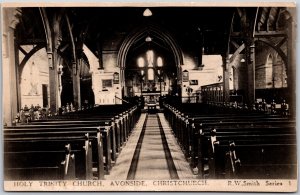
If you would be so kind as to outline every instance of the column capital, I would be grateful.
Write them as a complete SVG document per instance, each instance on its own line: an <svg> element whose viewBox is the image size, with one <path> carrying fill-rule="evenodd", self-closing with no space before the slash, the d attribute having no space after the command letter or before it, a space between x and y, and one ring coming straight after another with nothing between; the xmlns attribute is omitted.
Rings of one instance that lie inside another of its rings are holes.
<svg viewBox="0 0 300 195"><path fill-rule="evenodd" d="M22 16L22 12L21 8L14 8L9 10L8 11L8 22L9 20L8 26L13 29L15 29L17 25L20 21L20 17Z"/></svg>

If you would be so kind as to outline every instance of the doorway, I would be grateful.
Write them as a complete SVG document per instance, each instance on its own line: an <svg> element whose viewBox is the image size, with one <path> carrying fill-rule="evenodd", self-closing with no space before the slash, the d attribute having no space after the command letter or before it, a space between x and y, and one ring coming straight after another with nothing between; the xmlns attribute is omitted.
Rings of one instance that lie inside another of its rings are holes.
<svg viewBox="0 0 300 195"><path fill-rule="evenodd" d="M43 105L44 109L46 107L48 107L48 102L49 104L48 99L48 85L46 84L42 84L42 95Z"/></svg>

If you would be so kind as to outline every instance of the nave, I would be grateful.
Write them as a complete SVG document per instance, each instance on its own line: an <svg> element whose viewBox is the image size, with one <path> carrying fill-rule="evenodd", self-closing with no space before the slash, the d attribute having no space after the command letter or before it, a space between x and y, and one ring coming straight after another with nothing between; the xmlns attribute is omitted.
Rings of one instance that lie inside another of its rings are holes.
<svg viewBox="0 0 300 195"><path fill-rule="evenodd" d="M113 180L204 179L295 179L297 175L296 142L295 119L281 114L267 114L260 112L251 112L234 108L224 108L213 105L195 104L175 104L164 102L163 109L159 109L157 114L152 110L141 109L137 106L102 106L41 120L4 128L4 134L5 180L69 179L74 180L80 179ZM220 114L215 114L216 110Z"/></svg>
<svg viewBox="0 0 300 195"><path fill-rule="evenodd" d="M190 5L186 7L174 6L126 7L117 7L72 7L15 7L11 5L3 8L2 51L3 61L3 115L4 181L25 180L137 180L166 179L177 180L192 179L196 180L237 179L297 179L296 104L296 10L293 4L244 7L235 6L211 7Z"/></svg>

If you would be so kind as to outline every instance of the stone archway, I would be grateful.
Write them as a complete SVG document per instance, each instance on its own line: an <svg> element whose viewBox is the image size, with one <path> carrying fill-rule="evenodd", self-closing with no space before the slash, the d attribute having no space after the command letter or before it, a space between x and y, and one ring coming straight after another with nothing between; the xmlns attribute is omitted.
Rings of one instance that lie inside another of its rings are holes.
<svg viewBox="0 0 300 195"><path fill-rule="evenodd" d="M170 48L174 56L177 70L178 83L181 83L181 64L182 66L184 64L183 59L183 54L180 48L176 42L170 34L164 29L155 25L152 24L147 26L141 27L137 30L127 36L120 47L117 59L117 65L120 69L121 88L122 87L124 87L125 83L125 76L124 72L126 64L126 58L129 50L132 45L138 40L150 34L153 36L158 37L166 42L167 44Z"/></svg>

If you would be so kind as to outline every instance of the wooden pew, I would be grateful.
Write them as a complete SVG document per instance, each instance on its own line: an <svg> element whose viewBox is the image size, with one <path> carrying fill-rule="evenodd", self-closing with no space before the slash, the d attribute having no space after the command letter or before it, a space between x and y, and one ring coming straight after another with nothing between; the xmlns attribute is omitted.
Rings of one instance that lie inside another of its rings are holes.
<svg viewBox="0 0 300 195"><path fill-rule="evenodd" d="M287 117L283 117L279 115L267 115L259 113L225 113L215 115L210 111L206 111L201 114L187 115L169 105L165 105L165 114L167 119L170 123L179 142L180 142L187 157L191 159L191 167L197 167L201 178L222 178L222 173L225 178L225 165L232 164L239 164L239 159L228 158L228 154L236 154L236 151L229 148L230 142L234 141L238 143L238 146L247 144L248 145L257 145L262 146L268 144L272 146L280 145L280 147L287 147L286 150L290 149L292 154L295 154L293 148L289 148L288 145L295 145L296 141L295 120ZM214 129L217 131L217 138L213 138L210 131ZM268 175L273 178L280 175L279 173L275 174L273 173ZM294 160L286 167L294 167L295 162ZM252 166L264 165L256 161L256 165L253 161ZM280 176L284 177L293 177L293 175L289 174ZM231 172L227 170L226 177L231 177L229 173ZM271 154L275 150L268 150L268 155ZM214 151L214 146L217 142L216 151ZM254 155L258 155L260 154L254 151ZM225 150L220 153L220 148ZM236 169L231 166L231 170ZM254 150L253 146L249 148ZM274 162L273 166L277 166ZM238 175L233 177L237 178L238 178ZM271 163L272 158L269 158ZM187 110L185 106L183 109Z"/></svg>
<svg viewBox="0 0 300 195"><path fill-rule="evenodd" d="M31 180L52 179L50 180L59 179L75 179L75 156L76 150L71 150L70 144L65 145L65 149L61 147L58 147L54 150L50 150L42 151L35 147L30 150L10 151L4 151L4 180ZM22 142L23 146L25 144Z"/></svg>
<svg viewBox="0 0 300 195"><path fill-rule="evenodd" d="M181 143L184 147L184 150L190 153L193 147L193 140L195 132L195 128L199 128L203 131L207 130L208 132L212 129L227 128L235 127L240 128L262 128L272 130L278 130L283 132L285 127L290 127L289 131L293 131L295 124L296 123L288 120L280 118L275 120L274 118L270 119L273 121L268 121L268 118L258 118L254 120L247 120L244 118L241 119L237 118L238 121L233 121L236 119L229 117L231 118L225 118L227 117L222 118L218 117L215 119L213 115L210 119L205 121L201 120L202 124L198 121L195 122L194 118L190 119L183 115L177 114L176 118L171 121L171 125L174 132L177 137Z"/></svg>
<svg viewBox="0 0 300 195"><path fill-rule="evenodd" d="M211 176L218 179L228 179L232 178L241 179L296 179L297 175L296 172L297 168L296 151L296 144L286 144L288 143L281 144L269 142L268 143L252 144L234 144L234 148L230 149L228 143L220 142L215 145L214 163L215 165L214 170L210 170L213 172ZM231 158L225 157L228 156L230 151L235 153L234 167L232 162L227 161Z"/></svg>
<svg viewBox="0 0 300 195"><path fill-rule="evenodd" d="M102 147L104 151L105 167L108 172L111 167L111 157L110 134L109 129L99 126L75 127L60 126L58 127L40 128L37 126L36 128L30 127L32 128L27 129L15 127L14 128L4 129L4 140L11 141L20 138L24 141L31 142L31 141L48 140L47 144L51 142L57 143L59 139L62 143L67 142L72 142L73 139L76 142L80 141L84 141L84 135L87 134L90 136L91 140L97 143L95 140L98 135L96 134L100 133L102 141L103 142ZM97 159L98 152L94 149L93 156L94 162L101 163ZM95 146L98 144L92 144ZM78 146L78 144L75 145ZM108 140L107 138L108 135Z"/></svg>
<svg viewBox="0 0 300 195"><path fill-rule="evenodd" d="M262 129L257 129L253 132L254 131L244 131L247 129L232 129L231 132L226 131L213 133L214 134L209 135L209 133L202 133L202 140L201 151L199 151L201 155L211 160L210 166L217 171L217 167L224 164L224 162L220 164L221 160L217 156L221 154L224 158L225 151L217 154L214 149L215 147L215 142L220 143L226 143L235 142L239 144L239 146L243 145L245 146L249 145L266 146L270 146L271 150L264 151L268 154L268 157L272 156L271 152L278 151L278 149L275 149L275 146L285 147L291 145L296 146L296 138L295 129L290 132L269 133L273 131L268 130L264 133ZM287 151L281 149L281 152L286 152L282 154L277 153L280 156L286 156L290 152L296 157L295 150L292 149L289 151L287 147ZM251 158L255 159L257 162L257 158L259 158L258 153L254 153L253 155L250 154ZM295 159L293 161L291 158L287 161L292 164L296 163ZM275 154L273 158L269 158L269 164L272 160L275 164ZM249 156L249 152L245 152L246 156L250 157ZM218 162L218 166L215 166L214 162ZM214 173L210 175L213 177L216 175ZM209 151L206 154L205 151ZM252 166L254 166L254 162Z"/></svg>
<svg viewBox="0 0 300 195"><path fill-rule="evenodd" d="M74 161L76 165L76 178L81 179L93 179L93 174L92 170L93 166L93 158L97 161L96 165L98 169L98 173L99 179L104 179L99 176L104 175L103 152L103 147L101 135L100 130L96 136L89 136L88 134L84 135L85 132L81 132L78 136L69 136L66 133L65 136L54 137L50 137L46 134L40 133L39 136L31 137L26 137L31 139L22 138L22 134L20 137L6 138L4 143L5 147L5 153L9 154L14 153L26 153L26 151L32 152L45 153L52 152L54 155L58 152L57 148L60 148L66 144L72 146L72 155L76 157ZM29 163L34 160L38 159L42 162L46 160L36 155L32 155L28 161L29 165L34 166ZM21 161L20 165L27 167L25 162ZM7 157L7 162L10 162L11 158ZM102 158L98 157L101 152ZM18 155L15 159L19 159Z"/></svg>
<svg viewBox="0 0 300 195"><path fill-rule="evenodd" d="M111 158L116 158L114 150L111 144L116 139L111 131L115 132L114 128L116 121L111 121L107 122L107 118L103 117L97 112L98 115L93 114L93 117L87 113L84 115L83 120L78 120L79 116L78 113L74 114L75 113L69 114L75 116L75 119L69 116L63 119L54 118L54 120L46 120L35 122L35 121L25 125L19 125L15 127L5 127L4 132L4 137L6 141L7 148L10 148L8 142L14 142L14 148L17 147L17 139L23 139L19 142L31 143L34 142L41 146L45 141L49 145L45 148L48 148L50 143L55 143L55 146L60 140L60 143L64 143L67 141L72 143L78 141L78 137L84 133L89 133L92 140L97 140L87 143L84 147L89 149L90 154L92 150L92 155L88 155L96 164L98 171L98 179L104 179L104 168L105 166L108 173L111 166ZM138 118L138 114L139 114L136 107L117 116L121 119L117 123L121 129L117 130L123 135L122 140L127 137L134 125ZM92 170L92 165L88 165L83 173L88 176L86 177L78 176L82 179L92 179L92 172L87 170ZM77 175L83 175L78 173L79 169L77 169ZM91 164L91 160L89 160L89 164ZM105 162L102 162L104 158Z"/></svg>
<svg viewBox="0 0 300 195"><path fill-rule="evenodd" d="M220 129L215 133L202 133L203 138L202 139L202 149L201 153L209 159L213 159L220 164L221 160L215 160L216 156L221 155L213 152L215 142L227 143L234 142L238 143L240 145L256 145L260 146L264 145L270 145L273 150L277 150L273 146L278 145L284 147L291 144L294 145L296 144L296 136L294 128L286 129L282 128L281 130L279 127L277 132L272 131L272 128L253 128L249 129L245 128L241 129L235 128L230 129ZM255 154L251 155L256 161L258 157L258 153L254 153ZM205 155L205 151L209 151L209 153ZM271 160L275 161L275 155ZM212 165L213 169L218 166ZM249 151L244 154L249 155ZM270 150L268 150L267 153L270 154ZM297 153L293 153L295 157ZM225 152L223 150L223 157ZM289 161L292 162L296 161ZM285 156L285 154L282 155Z"/></svg>
<svg viewBox="0 0 300 195"><path fill-rule="evenodd" d="M110 139L112 154L111 160L115 161L117 152L120 152L120 148L127 139L136 121L134 121L131 119L135 113L135 109L128 112L123 113L117 116L115 120L108 117L107 119L102 119L102 117L98 117L97 116L98 120L89 118L85 119L77 120L69 118L65 120L53 121L48 121L32 122L32 123L15 127L7 127L7 129L12 129L12 131L16 131L18 129L26 129L30 128L31 130L35 130L39 131L40 129L51 128L55 128L53 131L59 130L62 127L75 127L72 129L78 129L79 126L84 128L88 127L93 127L97 128L100 126L105 126L105 128L110 128ZM57 126L59 123L59 129Z"/></svg>

